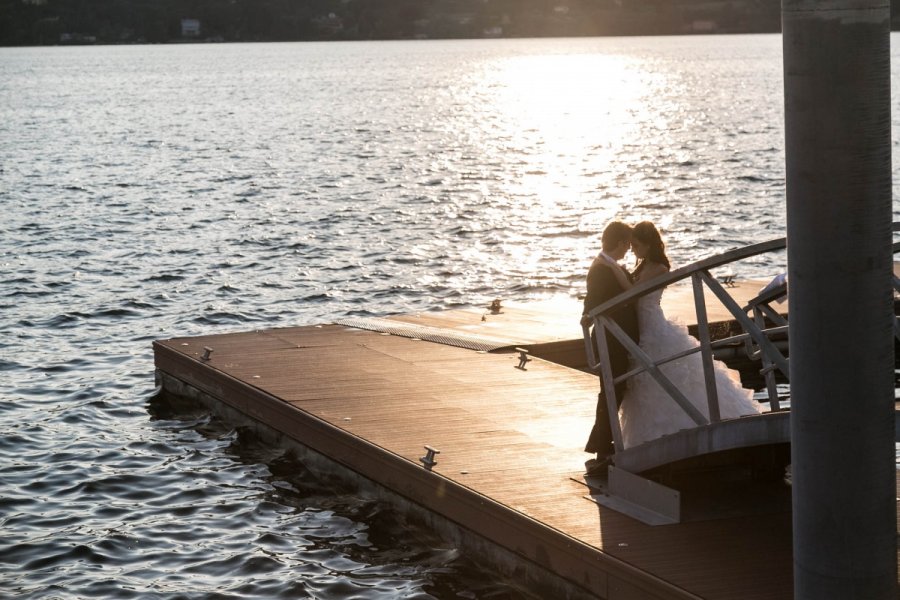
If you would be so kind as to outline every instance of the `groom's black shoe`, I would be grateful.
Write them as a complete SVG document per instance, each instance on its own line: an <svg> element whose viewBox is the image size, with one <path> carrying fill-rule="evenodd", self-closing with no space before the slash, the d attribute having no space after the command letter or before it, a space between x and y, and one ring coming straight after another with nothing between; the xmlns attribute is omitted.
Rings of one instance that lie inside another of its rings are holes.
<svg viewBox="0 0 900 600"><path fill-rule="evenodd" d="M607 456L590 459L585 462L585 476L590 476L595 477L607 475L608 468L613 462L613 455L607 455Z"/></svg>

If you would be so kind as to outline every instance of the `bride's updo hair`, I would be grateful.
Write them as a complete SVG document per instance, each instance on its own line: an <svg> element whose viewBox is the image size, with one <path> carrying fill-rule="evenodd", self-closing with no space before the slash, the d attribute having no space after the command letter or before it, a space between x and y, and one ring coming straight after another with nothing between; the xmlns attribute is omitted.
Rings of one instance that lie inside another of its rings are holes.
<svg viewBox="0 0 900 600"><path fill-rule="evenodd" d="M633 227L632 234L633 238L648 246L647 254L635 270L635 276L639 273L647 261L653 262L664 265L668 269L671 267L670 262L665 252L665 246L662 240L659 232L653 223L649 221L642 221Z"/></svg>

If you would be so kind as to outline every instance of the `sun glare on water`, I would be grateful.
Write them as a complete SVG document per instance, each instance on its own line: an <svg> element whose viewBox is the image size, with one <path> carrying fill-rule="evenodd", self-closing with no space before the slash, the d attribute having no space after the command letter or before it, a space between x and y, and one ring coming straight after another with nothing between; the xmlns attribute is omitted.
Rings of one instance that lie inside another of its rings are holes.
<svg viewBox="0 0 900 600"><path fill-rule="evenodd" d="M608 172L628 146L639 143L641 126L653 116L646 114L647 98L659 83L659 76L644 71L636 60L625 56L593 54L571 55L565 54L513 58L501 63L493 74L495 84L499 86L498 109L507 114L511 125L517 126L520 143L529 150L529 175L520 183L543 197L559 196L559 188L582 191L587 176Z"/></svg>
<svg viewBox="0 0 900 600"><path fill-rule="evenodd" d="M452 124L458 136L465 136L484 164L495 164L495 178L484 191L492 209L521 233L521 239L507 239L506 253L514 257L521 276L552 276L547 267L560 274L582 271L581 261L594 252L595 240L607 222L632 205L629 195L643 196L635 154L645 152L648 131L665 130L664 116L657 113L654 102L660 88L669 84L666 75L648 68L642 60L625 54L599 52L522 54L486 61L464 85L470 106L478 106L477 117L464 117Z"/></svg>

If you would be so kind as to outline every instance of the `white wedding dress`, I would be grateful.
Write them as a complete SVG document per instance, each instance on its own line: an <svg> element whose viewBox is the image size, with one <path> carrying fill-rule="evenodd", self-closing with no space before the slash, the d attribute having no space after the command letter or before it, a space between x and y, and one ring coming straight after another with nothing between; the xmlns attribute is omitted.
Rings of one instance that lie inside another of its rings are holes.
<svg viewBox="0 0 900 600"><path fill-rule="evenodd" d="M623 434L623 441L626 448L684 429L696 427L695 423L646 371L631 378L620 409L620 418ZM665 317L660 304L663 289L640 297L637 309L641 349L654 360L670 356L680 351L699 346L699 342L689 335L686 327ZM661 366L660 369L701 413L708 418L709 414L701 356L699 352ZM741 387L738 372L729 370L721 361L714 361L721 419L727 419L761 412L760 406L752 398L754 391Z"/></svg>

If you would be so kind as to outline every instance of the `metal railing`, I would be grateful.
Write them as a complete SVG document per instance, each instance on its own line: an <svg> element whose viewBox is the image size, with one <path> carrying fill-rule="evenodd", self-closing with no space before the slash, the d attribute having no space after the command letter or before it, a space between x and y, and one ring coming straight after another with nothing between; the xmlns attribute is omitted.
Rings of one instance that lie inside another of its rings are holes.
<svg viewBox="0 0 900 600"><path fill-rule="evenodd" d="M775 382L775 370L780 372L789 381L789 361L771 338L787 334L787 321L770 304L786 294L786 283L767 290L742 307L709 271L757 255L786 249L785 238L780 238L727 252L689 265L647 282L641 283L590 311L589 316L594 328L594 337L590 331L590 324L582 325L588 366L594 373L599 370L606 399L616 453L625 449L619 421L615 385L642 373L648 373L697 426L721 420L714 366L714 349L742 344L749 358L761 361L771 410L776 411L781 409ZM657 359L651 357L610 317L620 306L637 302L640 297L686 279L691 279L699 342L697 346ZM660 366L698 353L701 358L709 419L704 415L661 370ZM711 337L706 305L706 290L712 293L740 325L744 333L713 341ZM613 376L610 366L607 331L623 346L633 360L634 367L618 377ZM594 352L594 339L599 356Z"/></svg>
<svg viewBox="0 0 900 600"><path fill-rule="evenodd" d="M595 336L591 335L590 324L583 325L585 351L589 369L600 374L616 452L624 450L615 386L642 373L648 373L697 426L721 421L714 366L714 350L725 347L742 346L749 359L760 361L760 372L765 382L767 397L771 412L782 410L776 383L776 372L780 372L786 381L790 381L789 360L772 338L787 338L789 321L770 304L787 295L787 280L782 276L742 307L727 291L729 275L724 284L711 275L711 270L758 255L786 249L786 238L779 238L723 253L670 272L665 275L637 285L590 311L589 315ZM697 346L662 358L653 359L610 317L618 308L629 303L636 303L640 297L686 279L691 280L699 342ZM709 418L696 408L659 367L697 353L701 358ZM712 341L705 300L706 289L712 293L740 326L744 333ZM633 368L616 378L612 375L606 334L607 330L625 348L633 362ZM894 319L894 337L900 341L900 319ZM900 278L893 276L893 289L900 294ZM900 252L900 242L893 243L893 253ZM900 223L893 223L893 232L900 232Z"/></svg>

